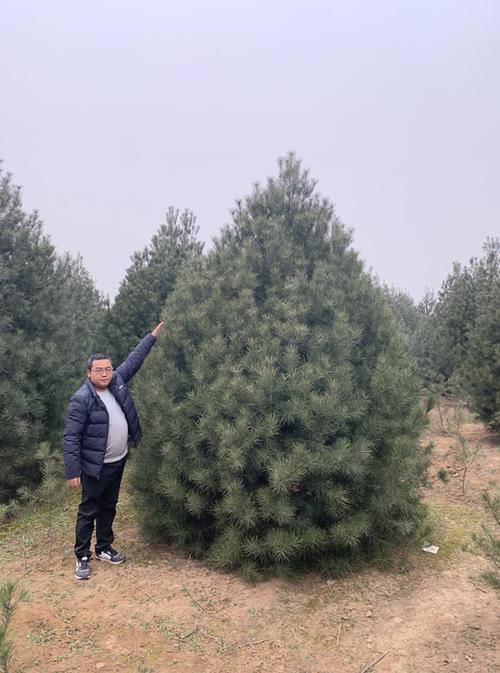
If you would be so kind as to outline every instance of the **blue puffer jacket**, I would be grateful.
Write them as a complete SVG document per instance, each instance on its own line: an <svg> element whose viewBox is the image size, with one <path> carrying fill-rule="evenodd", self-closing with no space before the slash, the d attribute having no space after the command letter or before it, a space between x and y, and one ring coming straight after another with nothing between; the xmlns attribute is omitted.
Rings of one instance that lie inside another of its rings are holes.
<svg viewBox="0 0 500 673"><path fill-rule="evenodd" d="M67 480L77 477L83 473L98 479L101 473L107 441L109 420L107 409L97 394L94 385L88 379L70 399L64 430L64 460ZM141 340L137 347L115 371L108 389L113 394L124 413L127 420L130 438L135 444L140 438L142 433L135 405L126 385L139 369L157 339L150 334Z"/></svg>

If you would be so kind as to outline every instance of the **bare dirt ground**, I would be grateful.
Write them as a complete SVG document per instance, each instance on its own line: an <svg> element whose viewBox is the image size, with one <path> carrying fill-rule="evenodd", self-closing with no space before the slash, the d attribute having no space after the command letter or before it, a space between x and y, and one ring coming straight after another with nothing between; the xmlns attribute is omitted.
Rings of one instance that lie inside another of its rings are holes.
<svg viewBox="0 0 500 673"><path fill-rule="evenodd" d="M115 567L92 561L93 577L81 583L73 579L73 521L77 500L73 497L58 520L53 551L49 550L47 525L42 514L9 524L0 529L0 578L21 578L31 597L17 609L10 634L15 646L15 664L26 673L75 673L101 670L107 673L160 673L172 671L214 673L418 673L491 673L500 671L500 643L499 594L477 577L487 566L486 560L462 548L484 518L479 492L493 481L500 482L500 442L469 418L463 430L471 445L482 444L482 454L468 470L465 495L461 491L463 466L456 460L453 437L442 430L435 411L423 443L434 442L429 489L425 492L432 529L429 541L441 548L437 555L424 553L418 545L402 553L390 571L369 569L334 581L313 574L294 582L275 579L250 586L237 576L221 574L166 547L152 546L141 542L136 529L129 497L125 491L116 525L117 547L126 549L130 558L125 565ZM445 484L435 476L440 467L449 471L450 479ZM447 406L444 419L453 412Z"/></svg>

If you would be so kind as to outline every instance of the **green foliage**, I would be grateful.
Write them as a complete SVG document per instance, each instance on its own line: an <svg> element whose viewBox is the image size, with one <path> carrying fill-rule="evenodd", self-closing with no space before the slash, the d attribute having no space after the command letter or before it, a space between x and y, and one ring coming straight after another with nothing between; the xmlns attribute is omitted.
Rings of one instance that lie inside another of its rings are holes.
<svg viewBox="0 0 500 673"><path fill-rule="evenodd" d="M422 314L412 298L405 292L396 288L385 285L381 288L386 300L407 339L412 352L416 352L416 346L415 341L423 318Z"/></svg>
<svg viewBox="0 0 500 673"><path fill-rule="evenodd" d="M478 444L472 446L463 433L463 427L465 420L465 409L463 403L458 402L453 408L453 411L447 419L450 434L454 437L454 453L455 457L462 467L462 479L461 486L462 494L465 495L466 481L469 469L473 463L477 460L481 453L482 447Z"/></svg>
<svg viewBox="0 0 500 673"><path fill-rule="evenodd" d="M425 372L424 380L438 389L441 394L452 392L463 396L482 421L495 430L500 429L500 239L488 239L483 248L484 253L481 259L472 258L465 268L456 263L452 272L441 288L438 299L432 308L423 333L419 339L421 346L421 362L425 363L423 368Z"/></svg>
<svg viewBox="0 0 500 673"><path fill-rule="evenodd" d="M440 396L446 392L446 386L438 385L443 379L443 374L438 371L433 355L430 351L430 344L434 342L433 327L430 320L436 304L436 300L432 291L427 291L420 302L416 303L408 294L401 290L392 287L382 286L382 290L389 306L400 326L406 338L410 351L417 362L421 378L428 391L427 412L432 408Z"/></svg>
<svg viewBox="0 0 500 673"><path fill-rule="evenodd" d="M28 216L22 211L19 189L12 185L10 175L1 177L0 188L0 412L0 470L2 477L0 488L0 502L13 494L24 478L34 481L37 475L36 466L32 456L33 450L42 435L44 410L39 387L37 383L45 366L44 351L44 334L54 330L54 322L51 310L50 288L54 279L55 253L47 238L43 236L41 224L36 214Z"/></svg>
<svg viewBox="0 0 500 673"><path fill-rule="evenodd" d="M58 259L36 213L28 215L22 210L20 190L12 184L11 176L0 173L0 474L0 502L7 502L22 484L32 488L41 478L35 454L40 443L45 440L54 440L59 432L67 399L82 369L82 362L92 342L92 322L102 310L102 301L80 260L73 261L68 257Z"/></svg>
<svg viewBox="0 0 500 673"><path fill-rule="evenodd" d="M463 361L467 348L469 326L474 322L476 309L473 286L473 275L470 268L463 268L457 263L453 266L453 271L444 282L432 311L427 338L428 357L434 380L438 382L443 381L453 384L453 376Z"/></svg>
<svg viewBox="0 0 500 673"><path fill-rule="evenodd" d="M61 514L59 505L65 500L67 490L64 475L62 456L60 450L56 450L44 441L34 456L39 462L42 481L33 491L22 485L18 490L19 501L26 506L34 506L44 512L47 523L47 549L46 554L47 558L51 559L54 542L54 530L57 516Z"/></svg>
<svg viewBox="0 0 500 673"><path fill-rule="evenodd" d="M419 318L417 323L415 332L410 340L410 346L418 364L421 379L430 395L429 405L435 404L444 393L445 389L438 384L442 381L442 376L436 373L435 364L431 356L429 349L433 327L431 323L431 319L436 303L436 298L433 292L428 290L416 307Z"/></svg>
<svg viewBox="0 0 500 673"><path fill-rule="evenodd" d="M420 388L416 368L380 291L373 284L350 245L350 235L336 217L332 204L315 193L315 184L292 154L280 161L280 174L235 207L232 225L226 227L208 257L180 277L164 308L167 328L140 375L138 391L145 437L135 461L134 481L141 494L142 524L148 535L169 539L196 555L209 558L220 568L239 568L252 579L257 567L269 566L285 573L332 557L353 559L376 547L412 534L422 513L417 492L424 476L426 459L418 443L424 415L419 402Z"/></svg>
<svg viewBox="0 0 500 673"><path fill-rule="evenodd" d="M437 473L437 477L446 484L449 480L449 471L445 468L440 468Z"/></svg>
<svg viewBox="0 0 500 673"><path fill-rule="evenodd" d="M179 211L171 207L166 213L166 224L162 225L153 237L149 246L133 255L132 264L128 269L112 308L106 314L104 326L106 349L116 362L121 362L126 358L131 346L135 344L158 323L165 300L173 290L178 275L184 264L201 255L203 244L196 239L199 228L196 224L196 219L192 211L186 210L179 215Z"/></svg>
<svg viewBox="0 0 500 673"><path fill-rule="evenodd" d="M469 326L467 350L463 363L459 369L460 385L472 408L485 423L495 430L500 430L500 239L488 240L484 248L485 254L483 259L475 265L475 321Z"/></svg>
<svg viewBox="0 0 500 673"><path fill-rule="evenodd" d="M490 520L489 524L482 524L482 533L478 535L474 535L473 539L479 549L491 562L493 567L492 571L488 572L483 575L484 579L496 589L500 589L500 490L495 495L485 491L482 493L483 505L485 510Z"/></svg>
<svg viewBox="0 0 500 673"><path fill-rule="evenodd" d="M10 622L19 603L27 599L27 593L17 580L7 579L0 584L0 673L13 673L12 663L13 661L13 644L7 638Z"/></svg>
<svg viewBox="0 0 500 673"><path fill-rule="evenodd" d="M60 438L60 432L69 397L82 380L88 356L102 347L99 338L107 304L101 292L97 290L90 274L84 267L80 256L73 260L68 254L57 259L55 271L58 288L52 299L59 302L57 314L57 328L53 337L53 344L46 344L46 349L54 349L53 356L59 360L59 369L55 374L50 397L51 404L46 413L52 420L53 432L50 439L54 442Z"/></svg>

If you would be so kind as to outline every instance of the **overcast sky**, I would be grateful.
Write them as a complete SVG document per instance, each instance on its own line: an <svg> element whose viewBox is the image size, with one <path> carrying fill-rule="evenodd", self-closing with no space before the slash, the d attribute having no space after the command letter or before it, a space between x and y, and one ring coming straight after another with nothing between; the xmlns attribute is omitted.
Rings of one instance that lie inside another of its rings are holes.
<svg viewBox="0 0 500 673"><path fill-rule="evenodd" d="M455 260L463 262L480 253L486 237L500 234L500 0L343 0L194 0L99 0L0 0L0 157L22 189L26 210L37 208L57 250L81 254L99 288L113 297L135 250L144 248L163 221L168 206L193 209L198 218L201 238L208 243L228 220L235 199L248 194L255 182L277 173L277 158L293 149L318 182L318 190L335 203L338 216L354 231L354 246L369 267L383 280L420 298L426 288L438 289Z"/></svg>

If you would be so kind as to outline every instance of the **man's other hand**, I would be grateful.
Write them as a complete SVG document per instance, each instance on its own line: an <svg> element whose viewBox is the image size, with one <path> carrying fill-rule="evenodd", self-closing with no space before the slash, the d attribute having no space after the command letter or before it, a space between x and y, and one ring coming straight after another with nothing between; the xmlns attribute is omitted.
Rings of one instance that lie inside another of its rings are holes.
<svg viewBox="0 0 500 673"><path fill-rule="evenodd" d="M152 336L157 337L160 333L162 330L164 326L164 321L162 321L151 331Z"/></svg>
<svg viewBox="0 0 500 673"><path fill-rule="evenodd" d="M68 487L73 488L79 488L81 484L81 482L80 477L74 477L76 478L68 479L67 481Z"/></svg>

